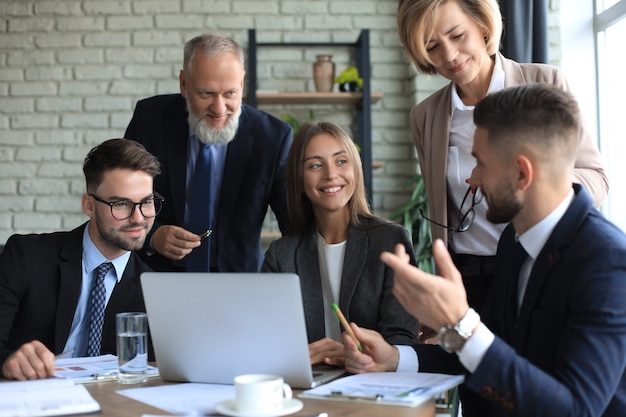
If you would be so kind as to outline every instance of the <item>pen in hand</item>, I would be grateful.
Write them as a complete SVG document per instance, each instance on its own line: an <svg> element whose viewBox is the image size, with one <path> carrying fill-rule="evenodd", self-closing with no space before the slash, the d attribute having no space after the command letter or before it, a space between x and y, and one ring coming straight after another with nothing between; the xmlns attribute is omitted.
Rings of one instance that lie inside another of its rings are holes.
<svg viewBox="0 0 626 417"><path fill-rule="evenodd" d="M332 303L332 309L339 322L343 327L348 334L352 337L356 344L359 351L362 351L362 347L360 341L356 337L348 322L345 317L336 303Z"/></svg>

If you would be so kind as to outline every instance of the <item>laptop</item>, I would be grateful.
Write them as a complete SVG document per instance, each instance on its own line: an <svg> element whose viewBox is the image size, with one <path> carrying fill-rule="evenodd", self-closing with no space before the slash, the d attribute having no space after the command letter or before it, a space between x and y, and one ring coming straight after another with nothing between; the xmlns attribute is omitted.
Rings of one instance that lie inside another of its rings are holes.
<svg viewBox="0 0 626 417"><path fill-rule="evenodd" d="M344 369L325 366L311 368L299 276L289 273L216 273L151 272L140 275L153 346L161 378L168 381L232 384L234 376L252 373L268 373L282 376L292 388L307 389L327 382L344 374Z"/></svg>

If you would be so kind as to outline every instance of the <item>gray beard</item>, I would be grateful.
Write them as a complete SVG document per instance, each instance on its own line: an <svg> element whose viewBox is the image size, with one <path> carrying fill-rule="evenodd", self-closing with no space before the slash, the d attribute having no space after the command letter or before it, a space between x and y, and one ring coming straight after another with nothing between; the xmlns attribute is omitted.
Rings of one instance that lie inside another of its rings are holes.
<svg viewBox="0 0 626 417"><path fill-rule="evenodd" d="M233 140L237 132L239 124L239 120L242 109L241 103L236 113L231 116L223 128L212 128L205 122L203 118L196 115L192 112L187 102L188 118L188 123L194 133L201 142L205 144L226 144Z"/></svg>

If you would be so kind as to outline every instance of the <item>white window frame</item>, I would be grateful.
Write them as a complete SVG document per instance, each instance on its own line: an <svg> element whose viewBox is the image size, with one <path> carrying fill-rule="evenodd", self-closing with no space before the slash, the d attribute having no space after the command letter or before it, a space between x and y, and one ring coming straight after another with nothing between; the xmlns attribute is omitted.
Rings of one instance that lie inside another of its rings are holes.
<svg viewBox="0 0 626 417"><path fill-rule="evenodd" d="M606 94L602 79L601 45L598 44L599 34L615 23L626 17L626 0L614 1L610 8L603 10L604 0L570 0L560 3L560 18L561 52L559 65L565 73L574 94L579 102L584 119L592 132L596 132L598 143L605 165L609 179L609 195L602 209L606 216L626 231L626 196L617 190L623 179L626 171L618 172L621 164L610 163L608 138L605 130L606 116L602 103Z"/></svg>
<svg viewBox="0 0 626 417"><path fill-rule="evenodd" d="M612 6L604 10L603 0L594 0L594 6L593 22L595 47L596 79L597 89L598 135L601 150L604 150L603 154L610 184L609 195L603 207L604 214L621 228L626 231L626 191L623 178L626 174L626 169L623 163L623 158L626 153L626 142L621 134L615 135L614 130L617 123L610 118L620 117L621 111L608 111L608 106L624 107L624 90L623 83L609 85L604 78L606 65L602 51L605 49L601 43L604 38L604 31L617 23L624 24L623 20L626 16L626 0L614 1ZM618 58L623 55L623 51L605 51ZM614 134L609 137L609 121ZM613 99L609 104L609 97ZM616 100L615 94L619 96Z"/></svg>

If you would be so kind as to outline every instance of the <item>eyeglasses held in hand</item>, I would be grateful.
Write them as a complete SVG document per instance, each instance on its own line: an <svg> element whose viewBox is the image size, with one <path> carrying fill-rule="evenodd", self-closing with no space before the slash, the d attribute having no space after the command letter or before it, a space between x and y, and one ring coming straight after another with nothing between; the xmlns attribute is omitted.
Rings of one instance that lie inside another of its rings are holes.
<svg viewBox="0 0 626 417"><path fill-rule="evenodd" d="M111 202L104 200L93 194L89 193L89 195L99 202L110 206L112 216L118 220L125 220L133 216L136 207L138 206L143 217L148 218L152 218L157 216L161 210L164 198L157 193L152 197L147 198L138 203L135 203L129 200L120 200Z"/></svg>
<svg viewBox="0 0 626 417"><path fill-rule="evenodd" d="M421 216L428 221L438 226L446 228L450 231L459 233L467 231L473 223L475 216L475 206L481 203L483 199L483 195L479 187L472 187L470 184L465 194L458 213L459 225L455 227L447 226L437 222L429 218L424 214L422 208L420 211ZM465 211L463 210L470 193L471 195L471 206Z"/></svg>

